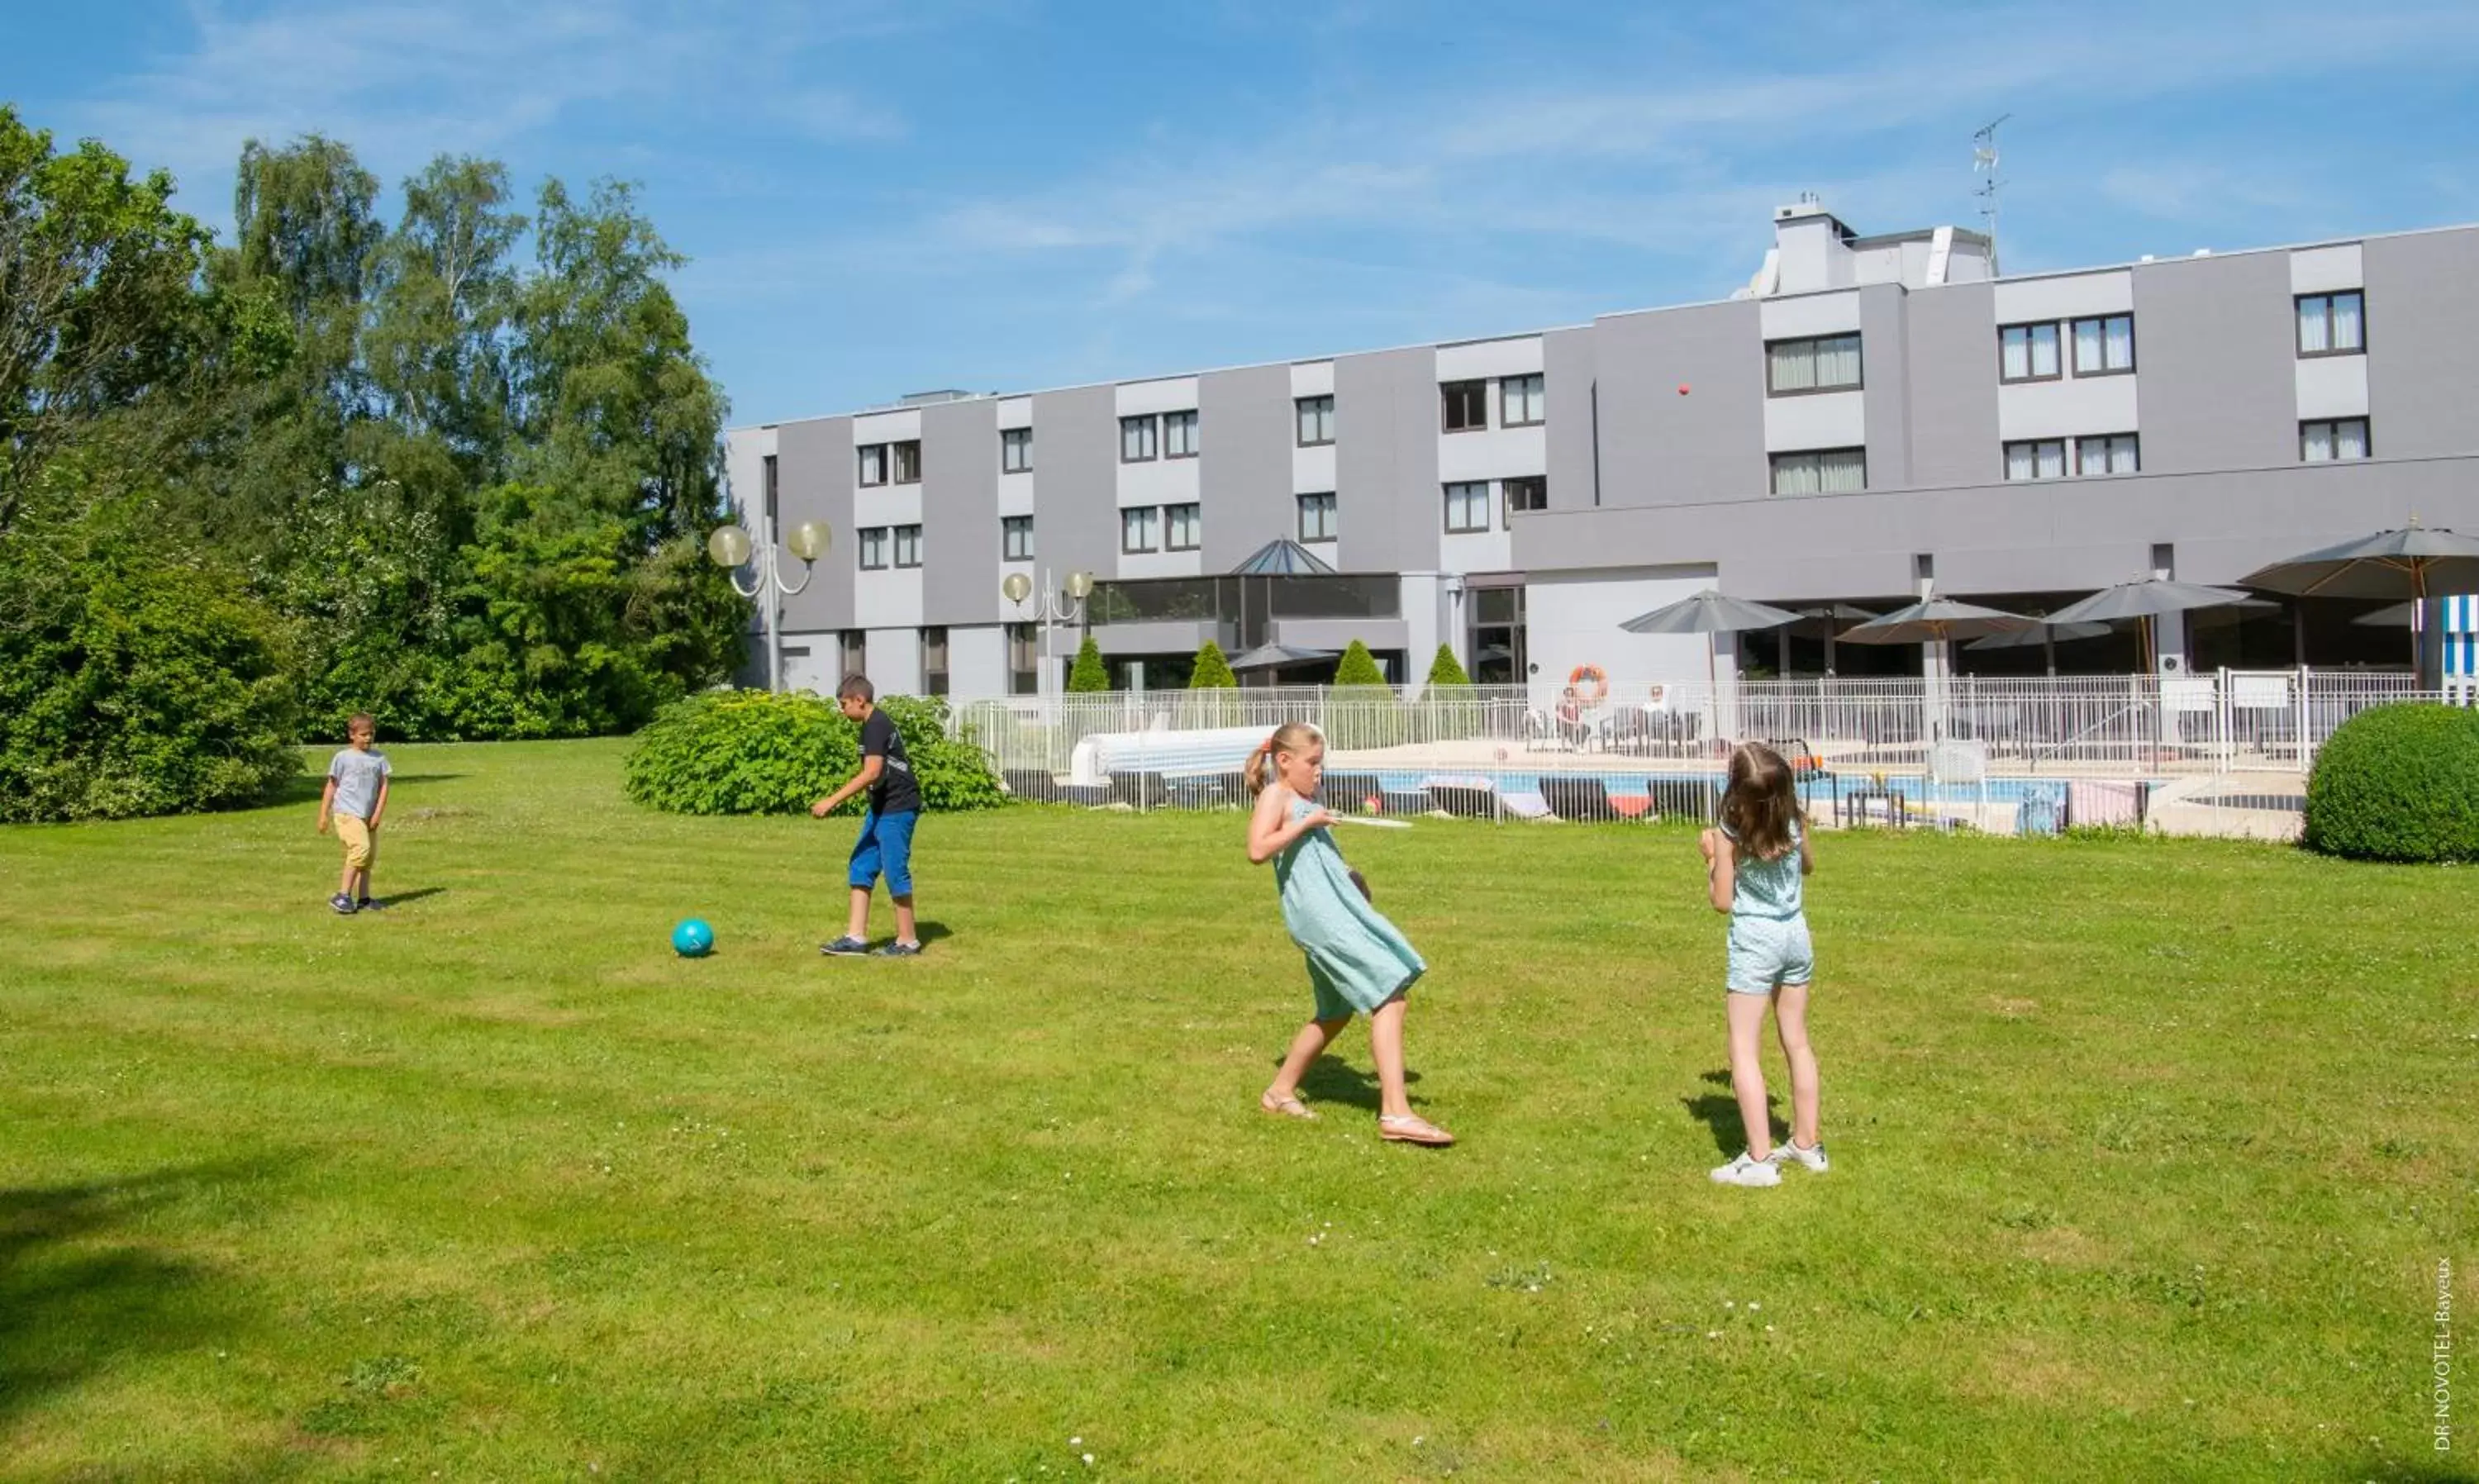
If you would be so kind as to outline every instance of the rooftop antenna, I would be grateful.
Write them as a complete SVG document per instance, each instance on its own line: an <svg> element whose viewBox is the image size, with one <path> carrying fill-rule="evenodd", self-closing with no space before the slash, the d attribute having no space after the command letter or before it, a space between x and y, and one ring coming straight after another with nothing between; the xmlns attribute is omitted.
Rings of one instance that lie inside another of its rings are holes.
<svg viewBox="0 0 2479 1484"><path fill-rule="evenodd" d="M1998 239L2001 187L2005 184L1999 173L2000 154L1997 139L1997 129L2012 116L2008 112L1974 133L1974 174L1984 174L1986 179L1972 192L1981 199L1980 214L1985 222L1989 247L1989 273L1994 278L1998 273Z"/></svg>

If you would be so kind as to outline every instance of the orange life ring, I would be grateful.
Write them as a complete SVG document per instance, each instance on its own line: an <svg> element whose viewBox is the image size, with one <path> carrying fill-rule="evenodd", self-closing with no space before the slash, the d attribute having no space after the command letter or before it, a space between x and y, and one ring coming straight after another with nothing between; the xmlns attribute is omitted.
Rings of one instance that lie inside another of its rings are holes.
<svg viewBox="0 0 2479 1484"><path fill-rule="evenodd" d="M1609 682L1605 671L1599 666L1588 663L1574 667L1568 678L1568 685L1576 691L1579 700L1588 704L1597 704L1605 700L1609 692Z"/></svg>

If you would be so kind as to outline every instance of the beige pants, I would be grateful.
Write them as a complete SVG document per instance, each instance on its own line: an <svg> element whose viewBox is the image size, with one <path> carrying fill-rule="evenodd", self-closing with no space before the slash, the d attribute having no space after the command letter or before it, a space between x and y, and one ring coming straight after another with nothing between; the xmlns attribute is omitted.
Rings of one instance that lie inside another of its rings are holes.
<svg viewBox="0 0 2479 1484"><path fill-rule="evenodd" d="M345 848L346 868L358 871L369 869L375 855L375 837L368 822L361 818L340 814L334 817L335 832Z"/></svg>

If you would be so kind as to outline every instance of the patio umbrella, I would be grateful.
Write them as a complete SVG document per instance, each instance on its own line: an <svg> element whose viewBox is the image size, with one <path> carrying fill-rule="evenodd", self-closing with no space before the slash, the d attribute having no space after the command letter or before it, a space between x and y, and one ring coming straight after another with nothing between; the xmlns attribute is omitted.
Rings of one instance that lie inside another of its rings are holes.
<svg viewBox="0 0 2479 1484"><path fill-rule="evenodd" d="M2032 628L1991 634L1971 642L1965 647L1975 651L1990 651L2035 646L2043 649L2046 673L2054 678L2056 672L2054 646L2056 642L2103 637L2111 631L2108 625L2093 623L2057 623L2052 620L2043 622Z"/></svg>
<svg viewBox="0 0 2479 1484"><path fill-rule="evenodd" d="M2408 527L2378 532L2262 567L2240 580L2247 587L2294 596L2410 600L2414 604L2411 626L2414 670L2419 668L2426 599L2479 590L2479 540L2447 529L2421 527L2415 517Z"/></svg>
<svg viewBox="0 0 2479 1484"><path fill-rule="evenodd" d="M2132 618L2137 620L2142 655L2148 667L2154 663L2154 646L2151 621L2160 615L2250 601L2246 593L2233 589L2185 583L2159 577L2149 577L2109 587L2050 614L2050 623L2105 622Z"/></svg>
<svg viewBox="0 0 2479 1484"><path fill-rule="evenodd" d="M1638 634L1729 633L1766 629L1797 622L1801 615L1792 611L1731 598L1710 588L1621 624L1622 630ZM1708 639L1708 708L1716 708L1714 730L1719 735L1716 690L1714 644Z"/></svg>
<svg viewBox="0 0 2479 1484"><path fill-rule="evenodd" d="M1268 643L1247 651L1228 660L1230 668L1236 672L1277 669L1337 657L1337 652L1293 647L1278 643Z"/></svg>
<svg viewBox="0 0 2479 1484"><path fill-rule="evenodd" d="M2414 624L2417 607L2417 603L2405 601L2369 612L2350 621L2353 625L2364 627L2405 627Z"/></svg>
<svg viewBox="0 0 2479 1484"><path fill-rule="evenodd" d="M1839 639L1846 642L1880 644L1942 642L2029 629L2040 625L2040 620L1933 596L1840 632Z"/></svg>

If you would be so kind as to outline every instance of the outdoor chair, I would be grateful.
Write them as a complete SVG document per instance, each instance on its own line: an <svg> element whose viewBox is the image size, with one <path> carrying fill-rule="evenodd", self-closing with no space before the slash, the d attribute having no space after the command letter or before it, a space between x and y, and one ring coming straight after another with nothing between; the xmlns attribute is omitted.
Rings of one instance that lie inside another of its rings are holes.
<svg viewBox="0 0 2479 1484"><path fill-rule="evenodd" d="M1447 784L1429 784L1425 791L1430 806L1459 818L1497 820L1501 812L1500 802L1495 790L1484 787Z"/></svg>
<svg viewBox="0 0 2479 1484"><path fill-rule="evenodd" d="M1373 799L1380 807L1391 807L1385 804L1383 782L1376 774L1334 772L1325 775L1319 792L1319 801L1337 814L1355 814L1371 812Z"/></svg>
<svg viewBox="0 0 2479 1484"><path fill-rule="evenodd" d="M1007 769L1001 775L1009 791L1019 800L1037 803L1061 803L1060 786L1054 777L1045 770L1020 769Z"/></svg>
<svg viewBox="0 0 2479 1484"><path fill-rule="evenodd" d="M1139 810L1160 808L1167 802L1168 790L1163 777L1155 771L1113 774L1111 780L1111 796L1115 802L1124 803Z"/></svg>
<svg viewBox="0 0 2479 1484"><path fill-rule="evenodd" d="M1572 777L1545 777L1540 781L1540 793L1553 814L1564 821L1613 821L1623 817L1612 801L1605 782L1599 779Z"/></svg>

